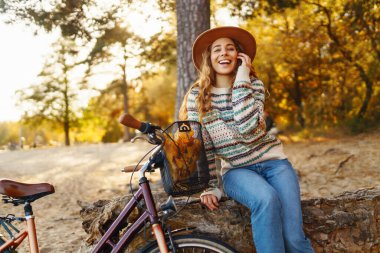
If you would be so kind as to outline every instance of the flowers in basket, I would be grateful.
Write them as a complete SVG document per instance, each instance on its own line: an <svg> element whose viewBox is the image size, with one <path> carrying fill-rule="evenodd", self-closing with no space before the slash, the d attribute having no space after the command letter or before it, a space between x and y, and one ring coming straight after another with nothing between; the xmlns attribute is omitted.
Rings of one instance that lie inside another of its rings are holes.
<svg viewBox="0 0 380 253"><path fill-rule="evenodd" d="M185 181L197 175L197 161L199 158L202 146L201 140L196 137L193 130L185 132L176 131L174 134L170 133L165 137L164 149L169 167L173 183Z"/></svg>

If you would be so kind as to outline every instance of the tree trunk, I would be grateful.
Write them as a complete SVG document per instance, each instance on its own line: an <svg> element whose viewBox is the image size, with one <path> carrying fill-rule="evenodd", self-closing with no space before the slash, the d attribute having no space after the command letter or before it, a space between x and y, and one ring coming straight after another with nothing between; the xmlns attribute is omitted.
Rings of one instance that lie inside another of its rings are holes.
<svg viewBox="0 0 380 253"><path fill-rule="evenodd" d="M123 97L123 109L124 113L128 113L129 108L128 105L128 87L126 69L126 61L127 59L126 52L124 52L125 56L124 57L124 64L121 65L122 70L123 72L123 76L121 89ZM126 142L130 140L130 137L129 128L125 126L124 127L123 142Z"/></svg>
<svg viewBox="0 0 380 253"><path fill-rule="evenodd" d="M64 92L64 103L65 105L63 125L64 125L65 143L66 146L70 146L70 138L69 134L70 128L70 113L69 94L69 88L68 79L66 75L65 74L64 83L65 87ZM65 68L64 66L65 72L66 74L68 70L66 67Z"/></svg>
<svg viewBox="0 0 380 253"><path fill-rule="evenodd" d="M339 80L339 93L340 99L339 97L340 105L338 106L338 110L337 114L339 115L339 119L342 120L346 120L347 115L346 110L347 112L347 103L346 101L347 99L345 95L345 91L347 84L347 76L348 78L347 71L349 67L349 66L347 62L345 62L343 71L342 72L342 78L343 79Z"/></svg>
<svg viewBox="0 0 380 253"><path fill-rule="evenodd" d="M317 198L302 201L304 228L305 233L310 240L316 253L351 252L379 252L380 248L380 195L380 188L369 188L359 190L355 192L347 192L332 198ZM211 235L220 239L235 247L240 252L254 252L250 220L250 214L248 209L232 200L228 199L220 203L220 208L216 211L211 212L201 206L198 198L191 198L185 208L181 209L186 202L187 198L176 199L176 204L181 211L175 216L169 219L168 223L172 229L187 227L196 227L196 232ZM84 244L79 252L89 252L94 246L106 229L121 211L131 196L108 200L102 200L90 205L83 206L81 211L82 223L84 229L89 235L87 242L90 246ZM144 233L140 233L140 238L136 238L128 248L129 252L134 252L145 242ZM163 203L168 196L163 193L155 193L156 203ZM124 224L127 225L137 219L137 214L142 211L136 209ZM147 235L151 227L147 226Z"/></svg>
<svg viewBox="0 0 380 253"><path fill-rule="evenodd" d="M358 70L360 74L361 78L365 83L366 87L366 91L364 100L360 109L356 117L359 121L363 119L365 114L368 107L368 105L372 96L373 88L373 83L370 79L366 72L365 72L363 67L357 63L354 64Z"/></svg>
<svg viewBox="0 0 380 253"><path fill-rule="evenodd" d="M202 32L210 28L210 0L176 0L177 31L177 86L176 99L175 118L178 119L178 112L182 103L184 96L191 85L196 80L197 76L196 70L192 62L192 44L198 35Z"/></svg>
<svg viewBox="0 0 380 253"><path fill-rule="evenodd" d="M70 146L70 141L69 130L70 126L69 128L69 123L65 118L64 124L64 128L65 140L65 144L66 146Z"/></svg>
<svg viewBox="0 0 380 253"><path fill-rule="evenodd" d="M301 85L298 76L298 71L296 70L294 70L294 100L297 107L297 119L299 123L302 128L305 128L305 120L303 116L303 107L302 94Z"/></svg>

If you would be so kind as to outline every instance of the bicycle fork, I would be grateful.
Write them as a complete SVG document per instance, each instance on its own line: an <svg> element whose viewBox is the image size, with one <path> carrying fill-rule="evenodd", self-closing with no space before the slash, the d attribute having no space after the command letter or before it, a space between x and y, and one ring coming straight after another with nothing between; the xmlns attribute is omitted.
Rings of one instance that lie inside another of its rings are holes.
<svg viewBox="0 0 380 253"><path fill-rule="evenodd" d="M152 226L152 230L154 234L156 239L161 253L167 253L169 252L166 244L165 237L164 233L160 224L153 224Z"/></svg>

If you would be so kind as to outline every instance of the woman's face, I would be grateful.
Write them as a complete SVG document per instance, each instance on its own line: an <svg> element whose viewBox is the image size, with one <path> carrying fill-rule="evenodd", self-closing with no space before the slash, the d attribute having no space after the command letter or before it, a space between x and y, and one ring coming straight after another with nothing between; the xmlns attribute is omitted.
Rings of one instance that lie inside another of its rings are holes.
<svg viewBox="0 0 380 253"><path fill-rule="evenodd" d="M234 43L231 39L227 38L219 38L212 43L211 48L210 55L211 63L212 67L217 74L224 75L228 75L233 74L235 69L236 69L238 52Z"/></svg>

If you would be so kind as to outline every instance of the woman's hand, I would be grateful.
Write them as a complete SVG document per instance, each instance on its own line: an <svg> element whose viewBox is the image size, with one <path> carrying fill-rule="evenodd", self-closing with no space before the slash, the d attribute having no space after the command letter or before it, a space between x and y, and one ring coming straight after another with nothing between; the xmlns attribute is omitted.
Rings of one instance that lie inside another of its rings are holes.
<svg viewBox="0 0 380 253"><path fill-rule="evenodd" d="M215 195L211 194L208 194L201 196L201 203L208 207L211 211L216 210L219 208L218 198Z"/></svg>
<svg viewBox="0 0 380 253"><path fill-rule="evenodd" d="M251 69L252 61L250 57L246 54L239 52L237 58L240 59L242 62L242 64L240 65L244 66L249 67L247 68Z"/></svg>

